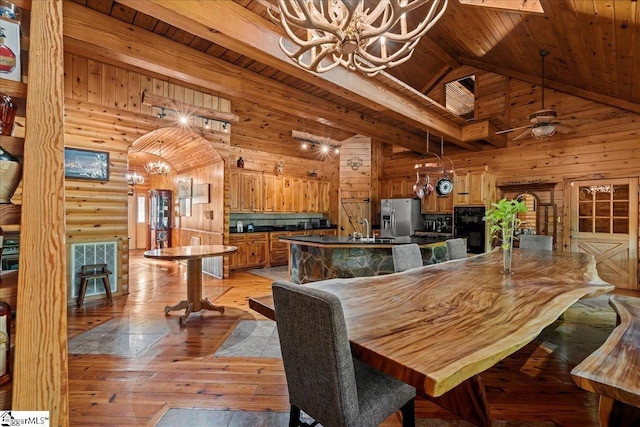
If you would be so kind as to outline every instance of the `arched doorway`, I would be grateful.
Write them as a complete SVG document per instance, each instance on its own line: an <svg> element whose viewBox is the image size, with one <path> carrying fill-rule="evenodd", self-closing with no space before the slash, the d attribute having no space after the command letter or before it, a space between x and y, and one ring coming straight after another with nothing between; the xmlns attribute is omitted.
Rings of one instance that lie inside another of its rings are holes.
<svg viewBox="0 0 640 427"><path fill-rule="evenodd" d="M170 227L174 235L180 228L180 217L186 213L179 210L182 201L178 196L178 182L187 179L193 180L192 172L197 171L199 179L204 182L195 185L206 183L213 188L224 189L224 173L219 173L224 162L222 157L211 142L195 132L183 128L169 127L155 130L142 136L132 143L128 153L128 169L143 176L145 183L130 185L128 203L129 245L130 249L149 249L149 190L160 189L170 190L173 194ZM225 218L221 215L212 215L212 219L197 225L205 233L223 229ZM166 175L151 175L144 169L147 163L159 160L166 163L171 171ZM223 197L215 202L217 208L223 209L224 201ZM213 209L201 209L209 212ZM180 244L178 239L174 246Z"/></svg>

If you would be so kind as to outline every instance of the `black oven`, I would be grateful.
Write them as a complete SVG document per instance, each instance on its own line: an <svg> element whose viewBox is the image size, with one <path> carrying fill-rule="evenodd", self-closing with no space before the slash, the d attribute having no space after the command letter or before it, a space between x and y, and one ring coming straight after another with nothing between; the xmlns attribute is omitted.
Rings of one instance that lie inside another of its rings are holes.
<svg viewBox="0 0 640 427"><path fill-rule="evenodd" d="M485 212L485 207L454 207L454 237L459 238L465 238L467 241L467 252L475 254L483 253L485 249L485 223L483 219Z"/></svg>

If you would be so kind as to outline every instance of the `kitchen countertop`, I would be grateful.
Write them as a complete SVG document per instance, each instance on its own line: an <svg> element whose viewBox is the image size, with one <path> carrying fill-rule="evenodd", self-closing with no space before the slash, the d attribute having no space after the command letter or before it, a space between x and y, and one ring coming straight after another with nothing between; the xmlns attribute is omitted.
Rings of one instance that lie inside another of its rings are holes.
<svg viewBox="0 0 640 427"><path fill-rule="evenodd" d="M278 240L294 243L298 243L321 246L353 246L390 247L396 245L415 243L419 245L425 245L437 243L445 241L445 238L438 236L411 237L407 236L391 238L376 238L375 242L367 242L360 239L354 239L353 237L331 236L292 236L288 237L282 237Z"/></svg>
<svg viewBox="0 0 640 427"><path fill-rule="evenodd" d="M309 229L299 228L295 225L285 226L254 226L254 231L247 231L247 225L245 224L242 232L237 232L235 227L230 228L230 234L243 234L248 233L271 232L275 232L298 231L306 231L311 232L317 230L335 230L338 226L333 226L321 228L313 228Z"/></svg>

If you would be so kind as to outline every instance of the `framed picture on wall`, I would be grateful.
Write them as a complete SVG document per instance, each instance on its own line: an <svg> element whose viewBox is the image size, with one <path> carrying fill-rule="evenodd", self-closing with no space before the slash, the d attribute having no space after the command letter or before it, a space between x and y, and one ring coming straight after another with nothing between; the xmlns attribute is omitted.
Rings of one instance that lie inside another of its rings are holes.
<svg viewBox="0 0 640 427"><path fill-rule="evenodd" d="M200 204L209 203L210 199L209 198L209 183L205 184L197 185L193 186L193 204Z"/></svg>
<svg viewBox="0 0 640 427"><path fill-rule="evenodd" d="M184 179L179 181L178 184L178 198L180 199L191 198L192 196L192 179L190 178L188 179Z"/></svg>
<svg viewBox="0 0 640 427"><path fill-rule="evenodd" d="M65 178L72 179L82 179L102 181L109 181L109 153L105 152L89 150L69 148L65 148Z"/></svg>

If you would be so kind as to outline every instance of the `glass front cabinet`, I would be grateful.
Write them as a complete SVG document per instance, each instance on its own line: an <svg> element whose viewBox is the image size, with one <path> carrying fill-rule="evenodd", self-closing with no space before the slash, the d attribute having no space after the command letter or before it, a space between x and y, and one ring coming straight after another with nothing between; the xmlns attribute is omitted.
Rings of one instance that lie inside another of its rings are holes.
<svg viewBox="0 0 640 427"><path fill-rule="evenodd" d="M149 249L159 249L171 247L171 232L170 227L172 219L172 192L169 190L149 190L149 197L150 204L149 215L149 226L150 230L149 235L150 239L149 244Z"/></svg>

